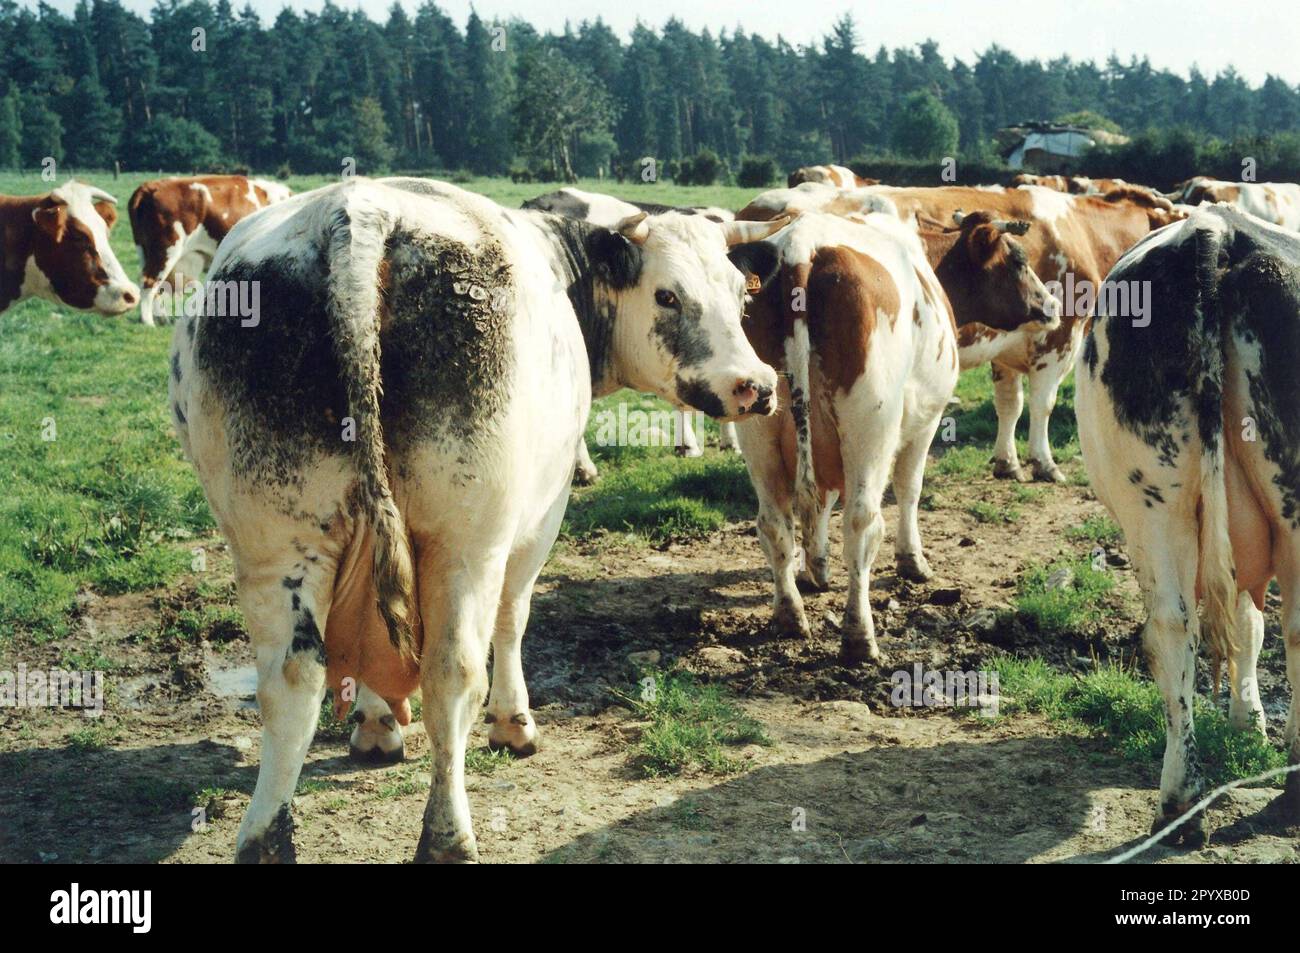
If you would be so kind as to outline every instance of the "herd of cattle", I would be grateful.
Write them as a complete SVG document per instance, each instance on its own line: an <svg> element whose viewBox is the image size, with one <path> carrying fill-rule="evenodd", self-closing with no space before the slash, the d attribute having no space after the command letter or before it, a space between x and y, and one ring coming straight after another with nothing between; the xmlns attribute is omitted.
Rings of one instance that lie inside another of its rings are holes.
<svg viewBox="0 0 1300 953"><path fill-rule="evenodd" d="M140 186L127 205L144 275L133 285L107 244L116 199L76 181L36 198L0 197L0 310L28 294L117 315L136 307L153 324L158 296L208 269L210 282L258 282L259 321L184 312L176 320L168 390L175 427L229 546L256 662L264 734L258 782L237 838L240 861L293 860L291 800L327 687L341 716L355 699L354 757L400 760L411 693L422 688L433 774L417 860L475 860L477 852L463 776L467 734L485 699L490 743L526 756L538 747L520 654L534 584L559 530L575 469L595 475L582 439L592 399L627 386L711 415L739 445L759 499L758 534L774 578L774 625L785 634L810 635L799 587L828 588L828 515L841 498L848 593L840 640L846 664L880 660L868 597L870 573L883 540L882 497L891 478L897 505L896 570L914 581L931 577L916 519L927 453L962 369L991 363L998 423L994 475L1061 482L1047 428L1062 378L1076 367L1076 416L1091 485L1122 527L1148 610L1143 647L1165 702L1167 737L1157 826L1186 812L1202 791L1191 717L1199 641L1229 670L1231 723L1242 730L1265 730L1255 673L1268 583L1278 581L1292 701L1285 736L1291 764L1300 763L1300 393L1300 186L1189 180L1167 194L1115 180L1027 176L1007 187L891 188L834 165L802 169L737 212L647 205L564 188L511 209L443 182L410 178L356 179L293 196L281 185L232 175L160 180ZM1023 406L1021 376L1029 378L1028 473L1013 437ZM1172 835L1194 845L1205 841L1203 816ZM1285 798L1300 817L1300 775L1290 774ZM1145 288L1146 310L1129 310Z"/></svg>

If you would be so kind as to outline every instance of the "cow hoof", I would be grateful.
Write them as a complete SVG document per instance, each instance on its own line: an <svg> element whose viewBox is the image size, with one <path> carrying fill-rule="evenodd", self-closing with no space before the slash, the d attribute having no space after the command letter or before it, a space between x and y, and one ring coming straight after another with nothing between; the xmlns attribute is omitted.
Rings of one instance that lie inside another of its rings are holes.
<svg viewBox="0 0 1300 953"><path fill-rule="evenodd" d="M364 749L351 741L349 745L349 758L357 763L375 766L387 766L400 763L404 760L404 742L400 741L395 749L386 750L380 746Z"/></svg>
<svg viewBox="0 0 1300 953"><path fill-rule="evenodd" d="M793 637L803 639L810 639L812 635L811 628L802 609L797 607L789 600L784 600L775 608L771 626L774 633L779 637Z"/></svg>
<svg viewBox="0 0 1300 953"><path fill-rule="evenodd" d="M928 582L933 576L933 572L926 559L922 554L897 554L896 559L896 573L903 578L916 582Z"/></svg>
<svg viewBox="0 0 1300 953"><path fill-rule="evenodd" d="M1208 830L1205 812L1201 811L1181 824L1161 839L1160 844L1169 847L1181 846L1194 850L1204 847L1208 840ZM1185 813L1192 805L1189 803L1179 808L1164 811L1156 817L1151 829L1152 835L1156 834Z"/></svg>
<svg viewBox="0 0 1300 953"><path fill-rule="evenodd" d="M414 858L414 864L463 864L478 863L479 859L475 838L471 833L445 846L435 845L435 839L426 825L422 832Z"/></svg>
<svg viewBox="0 0 1300 953"><path fill-rule="evenodd" d="M497 718L490 722L492 726L489 732L488 745L491 751L509 750L516 758L525 758L537 753L540 749L540 736L534 721L527 713L519 713L507 719Z"/></svg>
<svg viewBox="0 0 1300 953"><path fill-rule="evenodd" d="M589 469L581 467L575 467L573 479L573 484L581 486L588 486L593 485L597 482L599 475L598 471L594 467Z"/></svg>
<svg viewBox="0 0 1300 953"><path fill-rule="evenodd" d="M1034 459L1031 463L1033 479L1040 482L1049 482L1063 484L1067 481L1064 474L1056 464L1045 465Z"/></svg>
<svg viewBox="0 0 1300 953"><path fill-rule="evenodd" d="M854 666L868 663L881 664L884 660L874 639L847 636L842 639L839 660L843 665Z"/></svg>
<svg viewBox="0 0 1300 953"><path fill-rule="evenodd" d="M1007 460L997 458L994 462L993 474L995 478L1004 479L1009 479L1024 483L1029 482L1030 477L1026 475L1018 464L1014 464Z"/></svg>
<svg viewBox="0 0 1300 953"><path fill-rule="evenodd" d="M830 585L829 574L829 560L825 557L808 560L807 568L798 572L796 580L800 589L804 591L823 592L828 590Z"/></svg>
<svg viewBox="0 0 1300 953"><path fill-rule="evenodd" d="M1287 821L1292 824L1300 825L1300 772L1293 772L1287 775L1282 798L1282 809Z"/></svg>
<svg viewBox="0 0 1300 953"><path fill-rule="evenodd" d="M679 445L674 448L675 454L680 457L691 458L701 457L704 451L698 446L689 446Z"/></svg>
<svg viewBox="0 0 1300 953"><path fill-rule="evenodd" d="M294 823L288 805L283 805L265 831L255 837L251 837L237 847L236 864L296 864L296 853L293 842Z"/></svg>
<svg viewBox="0 0 1300 953"><path fill-rule="evenodd" d="M367 719L363 712L359 711L354 716L357 723L351 734L349 742L349 758L360 763L375 765L389 765L399 763L404 760L404 739L393 714Z"/></svg>

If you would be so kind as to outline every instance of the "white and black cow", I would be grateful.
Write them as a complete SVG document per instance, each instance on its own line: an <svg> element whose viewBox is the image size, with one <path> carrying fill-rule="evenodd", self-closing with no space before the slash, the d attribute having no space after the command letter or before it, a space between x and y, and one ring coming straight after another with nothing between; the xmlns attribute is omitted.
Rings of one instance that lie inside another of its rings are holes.
<svg viewBox="0 0 1300 953"><path fill-rule="evenodd" d="M139 290L128 278L110 246L109 234L117 218L115 197L97 188L72 180L46 194L34 196L0 196L0 312L25 297L38 297L80 309L117 316L139 303Z"/></svg>
<svg viewBox="0 0 1300 953"><path fill-rule="evenodd" d="M730 420L775 411L776 372L759 360L740 327L746 282L728 254L775 267L760 241L772 225L711 222L701 216L638 213L612 230L537 211L511 210L447 184L417 179L355 180L288 199L238 224L217 252L212 279L261 283L257 321L206 316L178 321L170 391L176 428L234 558L240 600L257 657L264 746L256 788L239 832L237 857L245 862L293 859L291 800L327 684L339 700L357 682L394 704L419 686L432 754L432 784L416 859L463 862L478 857L463 777L467 736L486 693L491 742L525 754L535 749L537 733L524 683L520 649L534 583L559 529L591 397L628 385ZM485 668L490 645L494 662L490 692Z"/></svg>
<svg viewBox="0 0 1300 953"><path fill-rule="evenodd" d="M699 214L719 223L734 220L734 213L727 210L708 207L680 207L649 203L628 201L604 194L588 192L571 187L566 187L523 202L522 208L547 211L611 228L641 210L650 214L661 214L672 211L687 215ZM677 410L673 433L681 435L676 451L684 457L700 457L703 451L688 414ZM586 485L595 482L600 474L584 441L580 444L575 465L575 482ZM739 450L734 424L724 423L719 426L719 447L724 450Z"/></svg>
<svg viewBox="0 0 1300 953"><path fill-rule="evenodd" d="M1148 323L1100 309L1087 333L1076 374L1076 410L1081 447L1092 485L1123 530L1148 612L1142 639L1148 665L1163 695L1167 736L1156 828L1186 811L1202 793L1192 718L1198 641L1204 636L1217 663L1227 661L1231 688L1230 719L1237 728L1265 729L1255 672L1264 632L1262 609L1269 582L1276 578L1282 595L1282 626L1292 698L1286 736L1291 765L1300 764L1300 415L1300 237L1223 205L1196 208L1186 220L1156 231L1129 250L1115 265L1107 280L1149 282L1156 309ZM1206 839L1203 815L1174 832L1172 839L1199 846ZM1300 820L1300 778L1293 772L1286 783L1288 805Z"/></svg>

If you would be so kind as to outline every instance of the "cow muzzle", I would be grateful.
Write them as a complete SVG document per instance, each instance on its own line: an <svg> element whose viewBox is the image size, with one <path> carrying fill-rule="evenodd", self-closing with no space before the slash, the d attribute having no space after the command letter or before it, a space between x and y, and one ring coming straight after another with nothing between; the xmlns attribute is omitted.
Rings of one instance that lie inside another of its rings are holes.
<svg viewBox="0 0 1300 953"><path fill-rule="evenodd" d="M140 291L136 284L129 283L113 283L102 286L97 291L94 304L95 310L103 314L115 316L125 313L138 305L141 299Z"/></svg>

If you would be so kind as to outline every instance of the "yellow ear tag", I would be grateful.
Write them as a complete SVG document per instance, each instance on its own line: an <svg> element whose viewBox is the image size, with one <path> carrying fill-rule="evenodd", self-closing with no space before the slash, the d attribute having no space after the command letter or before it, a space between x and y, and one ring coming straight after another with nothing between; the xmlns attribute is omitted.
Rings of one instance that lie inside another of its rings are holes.
<svg viewBox="0 0 1300 953"><path fill-rule="evenodd" d="M753 294L759 292L762 287L762 283L758 275L750 273L746 277L746 293Z"/></svg>

